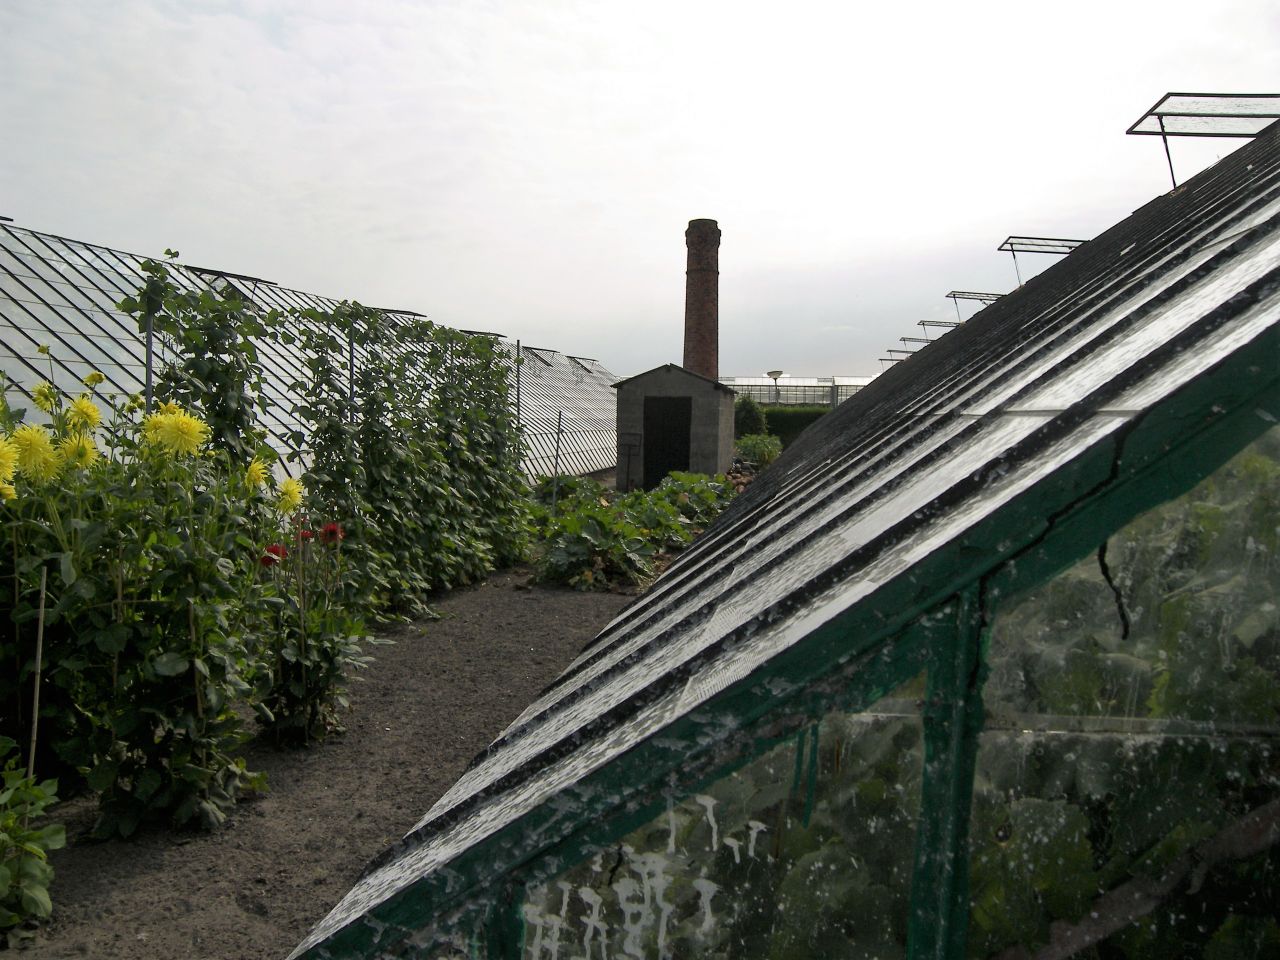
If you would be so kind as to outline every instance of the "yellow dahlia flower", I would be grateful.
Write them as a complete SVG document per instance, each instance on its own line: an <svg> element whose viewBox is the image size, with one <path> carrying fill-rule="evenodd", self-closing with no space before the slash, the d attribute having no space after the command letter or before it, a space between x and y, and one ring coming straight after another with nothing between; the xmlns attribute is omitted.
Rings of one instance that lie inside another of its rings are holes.
<svg viewBox="0 0 1280 960"><path fill-rule="evenodd" d="M185 412L180 405L173 401L166 401L159 404L158 408L158 412L164 414L173 414Z"/></svg>
<svg viewBox="0 0 1280 960"><path fill-rule="evenodd" d="M6 483L12 480L17 467L18 459L18 448L9 438L0 436L0 483Z"/></svg>
<svg viewBox="0 0 1280 960"><path fill-rule="evenodd" d="M13 484L6 482L0 482L0 500L8 501L16 499L17 494L16 489Z"/></svg>
<svg viewBox="0 0 1280 960"><path fill-rule="evenodd" d="M92 389L104 381L105 377L101 372L94 370L84 377L82 381L87 388Z"/></svg>
<svg viewBox="0 0 1280 960"><path fill-rule="evenodd" d="M92 436L82 433L71 433L61 440L58 446L59 453L65 462L74 466L85 468L91 465L99 456L95 441Z"/></svg>
<svg viewBox="0 0 1280 960"><path fill-rule="evenodd" d="M282 513L291 514L296 511L301 504L304 492L303 484L296 479L291 477L284 480L280 485L277 502L277 507Z"/></svg>
<svg viewBox="0 0 1280 960"><path fill-rule="evenodd" d="M193 455L199 452L200 447L210 439L210 429L202 420L177 408L176 412L162 412L150 415L144 422L144 435L147 442L161 447L172 453L182 455Z"/></svg>
<svg viewBox="0 0 1280 960"><path fill-rule="evenodd" d="M32 398L37 407L47 413L51 413L54 409L57 402L57 392L53 385L46 381L42 381L33 389Z"/></svg>
<svg viewBox="0 0 1280 960"><path fill-rule="evenodd" d="M262 487L266 481L268 476L268 471L266 465L262 463L259 459L254 457L246 467L245 478L247 485L252 489L257 489Z"/></svg>
<svg viewBox="0 0 1280 960"><path fill-rule="evenodd" d="M53 445L50 433L43 427L36 425L24 425L16 428L10 439L17 449L17 473L37 483L44 483L56 478L61 468L61 458Z"/></svg>
<svg viewBox="0 0 1280 960"><path fill-rule="evenodd" d="M89 430L93 429L101 422L101 414L99 409L85 393L72 402L67 412L68 420L72 425L82 427Z"/></svg>

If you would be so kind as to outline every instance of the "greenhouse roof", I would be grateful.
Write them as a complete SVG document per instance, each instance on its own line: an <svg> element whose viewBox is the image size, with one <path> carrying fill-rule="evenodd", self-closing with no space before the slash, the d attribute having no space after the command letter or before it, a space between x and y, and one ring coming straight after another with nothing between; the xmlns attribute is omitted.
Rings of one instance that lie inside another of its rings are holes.
<svg viewBox="0 0 1280 960"><path fill-rule="evenodd" d="M811 377L784 375L776 379L776 386L852 386L863 387L870 383L874 378L870 376L847 376ZM729 386L775 386L775 379L764 376L747 376L745 377L722 377L721 381Z"/></svg>
<svg viewBox="0 0 1280 960"><path fill-rule="evenodd" d="M36 383L47 378L63 391L79 392L83 378L94 369L104 374L106 393L131 394L144 391L146 341L134 318L117 308L122 298L137 295L146 278L141 266L147 258L98 245L72 240L0 222L0 367L27 396ZM526 438L525 472L532 476L552 470L558 416L560 424L560 468L565 473L587 473L609 468L615 463L615 398L610 386L616 378L598 361L572 357L558 351L525 349L526 364L520 365L521 418ZM291 289L251 275L173 262L167 264L173 282L185 291L210 291L220 296L234 295L261 310L334 310L339 300ZM270 406L265 423L272 444L281 454L291 450L290 433L299 427L288 411L299 399L290 384L305 380L304 357L297 346L266 342L259 351ZM382 309L378 311L394 322L407 322L424 317L415 311ZM501 339L500 350L513 357L517 345ZM170 353L162 338L156 346L162 362ZM51 347L48 357L37 354L43 344ZM499 337L487 332L463 331L478 336Z"/></svg>
<svg viewBox="0 0 1280 960"><path fill-rule="evenodd" d="M551 350L520 346L520 411L526 445L525 472L531 476L562 474L587 474L612 468L616 462L616 398L611 387L616 377L597 360L571 356ZM557 427L561 438L557 444Z"/></svg>
<svg viewBox="0 0 1280 960"><path fill-rule="evenodd" d="M311 957L392 956L470 900L509 896L511 887L551 872L539 865L587 837L609 842L599 823L661 808L663 791L690 788L742 750L742 736L782 736L813 716L807 698L833 695L854 671L872 669L883 643L963 591L1004 589L1097 545L1080 531L1103 507L1170 481L1160 470L1173 454L1212 463L1214 425L1243 423L1256 434L1280 416L1275 404L1280 366L1280 126L1273 127L1173 193L1157 198L945 336L895 365L803 434L650 589L602 631L567 670L487 749L405 838L381 857L294 953Z"/></svg>

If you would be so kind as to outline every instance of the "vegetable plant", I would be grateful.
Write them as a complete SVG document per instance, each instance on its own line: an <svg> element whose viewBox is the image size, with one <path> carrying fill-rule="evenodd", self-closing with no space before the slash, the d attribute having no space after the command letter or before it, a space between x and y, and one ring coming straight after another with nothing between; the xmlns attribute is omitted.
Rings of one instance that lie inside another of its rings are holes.
<svg viewBox="0 0 1280 960"><path fill-rule="evenodd" d="M736 449L742 458L762 468L769 465L779 457L782 451L782 443L778 437L765 434L749 434L739 438L736 443Z"/></svg>
<svg viewBox="0 0 1280 960"><path fill-rule="evenodd" d="M533 525L537 541L531 553L537 578L585 590L644 584L653 576L660 554L681 549L725 507L735 492L726 478L674 472L653 490L616 495L590 479L564 478L540 481L535 490ZM554 511L550 502L552 488L557 491Z"/></svg>
<svg viewBox="0 0 1280 960"><path fill-rule="evenodd" d="M54 871L47 861L47 852L65 846L65 828L59 823L40 825L46 810L57 801L57 780L38 781L19 767L15 743L11 738L0 736L0 782L0 933L12 942L13 929L27 921L49 918L52 908L49 890Z"/></svg>

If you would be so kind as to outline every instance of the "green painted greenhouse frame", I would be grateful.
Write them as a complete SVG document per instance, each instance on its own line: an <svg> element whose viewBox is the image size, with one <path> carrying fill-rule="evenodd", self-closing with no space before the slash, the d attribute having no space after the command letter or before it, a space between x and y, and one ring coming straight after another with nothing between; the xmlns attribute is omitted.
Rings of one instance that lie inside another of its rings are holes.
<svg viewBox="0 0 1280 960"><path fill-rule="evenodd" d="M292 955L305 958L523 956L527 892L562 871L612 848L666 810L780 744L794 743L799 782L806 734L828 710L861 711L924 671L922 781L911 871L905 954L915 959L968 956L971 809L993 619L1002 606L1094 553L1135 517L1190 490L1280 421L1280 127L1272 126L1249 145L1098 237L970 322L897 366L810 430L641 598L619 616L548 691L490 747L412 832L379 859ZM973 387L974 371L1002 370L986 394ZM1263 845L1277 843L1274 817ZM815 776L817 736L807 766Z"/></svg>

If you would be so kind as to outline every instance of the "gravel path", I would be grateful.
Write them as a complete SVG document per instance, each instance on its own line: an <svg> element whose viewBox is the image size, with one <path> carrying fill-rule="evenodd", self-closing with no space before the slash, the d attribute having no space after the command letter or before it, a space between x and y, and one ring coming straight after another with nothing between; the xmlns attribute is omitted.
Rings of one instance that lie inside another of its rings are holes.
<svg viewBox="0 0 1280 960"><path fill-rule="evenodd" d="M309 749L286 751L252 743L247 752L250 769L267 771L270 791L241 805L221 833L176 835L149 829L130 842L76 842L53 854L55 916L22 957L175 960L280 960L349 889L370 859L408 830L463 770L471 758L489 743L631 598L530 587L527 570L498 573L476 588L452 593L435 604L443 620L400 626L388 633L397 643L372 650L377 660L352 687L353 710L344 733ZM93 819L92 801L77 799L57 811L72 838L87 833Z"/></svg>

